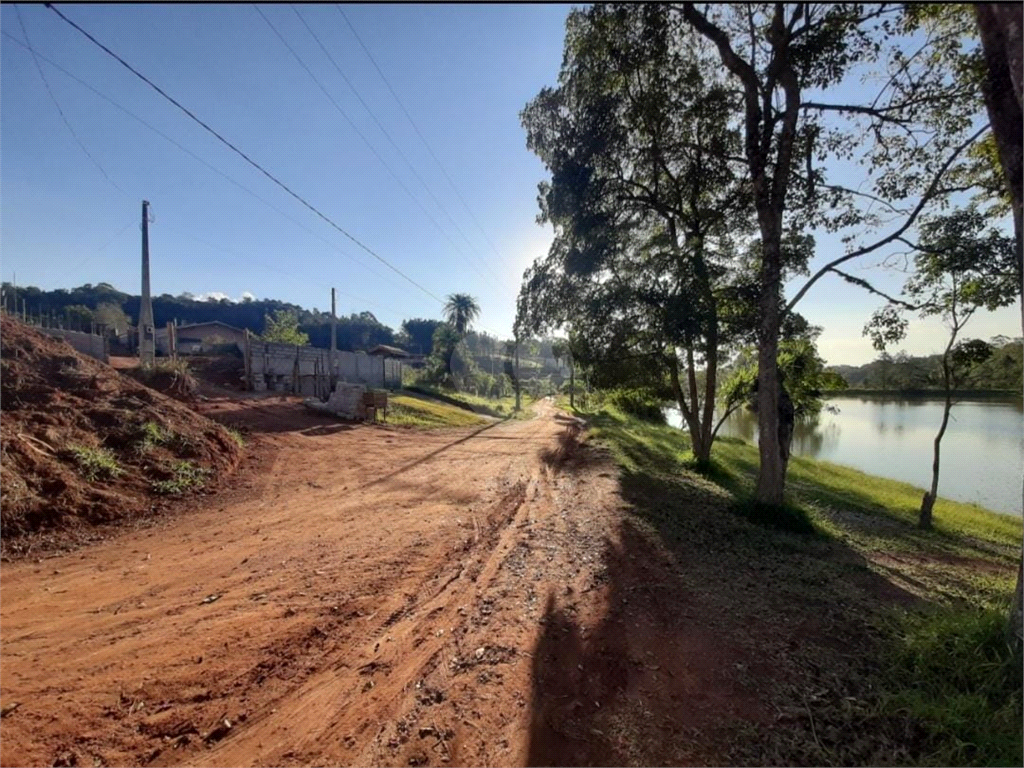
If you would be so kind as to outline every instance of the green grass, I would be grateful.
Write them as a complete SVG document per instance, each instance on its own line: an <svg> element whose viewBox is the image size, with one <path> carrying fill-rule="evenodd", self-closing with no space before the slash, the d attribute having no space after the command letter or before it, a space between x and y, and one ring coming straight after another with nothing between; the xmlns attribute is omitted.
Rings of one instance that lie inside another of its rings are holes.
<svg viewBox="0 0 1024 768"><path fill-rule="evenodd" d="M840 508L890 520L903 528L915 526L923 489L906 483L874 476L852 468L795 455L790 461L787 479L787 496L790 502L804 508L820 530L834 534L838 532L833 517L822 510ZM692 467L693 458L686 431L633 418L607 407L597 414L576 411L591 419L597 437L606 437L622 464L634 469L643 468L665 471L677 466ZM964 540L992 544L998 547L1019 547L1023 532L1021 518L997 513L973 504L960 503L940 497L934 508L934 532L919 534L951 545ZM758 465L757 447L738 439L719 438L713 447L711 468L705 473L739 498L752 494Z"/></svg>
<svg viewBox="0 0 1024 768"><path fill-rule="evenodd" d="M167 445L172 439L174 434L154 421L148 421L139 425L136 435L136 441L135 448L136 452L142 455L149 452L153 447Z"/></svg>
<svg viewBox="0 0 1024 768"><path fill-rule="evenodd" d="M621 469L620 488L632 524L645 530L684 567L680 590L705 596L710 614L734 617L730 638L758 630L758 652L771 662L772 621L782 636L794 625L827 626L820 633L846 647L838 656L812 635L775 656L775 664L795 664L800 673L769 696L775 705L810 715L785 727L762 729L744 739L738 731L731 762L761 764L1022 765L1022 659L1012 654L1003 634L1024 532L1021 519L940 498L935 507L935 530L924 532L915 527L922 489L825 462L793 457L787 478L787 502L784 511L761 508L751 500L758 466L757 447L736 439L717 440L709 467L697 468L685 431L646 422L607 407L598 412L575 410L590 423L592 437L608 447Z"/></svg>
<svg viewBox="0 0 1024 768"><path fill-rule="evenodd" d="M79 445L73 445L68 449L83 476L90 481L105 479L114 479L122 474L123 470L119 464L116 457L111 451L101 448L95 448Z"/></svg>
<svg viewBox="0 0 1024 768"><path fill-rule="evenodd" d="M515 413L515 394L499 398L488 398L479 396L466 392L459 392L439 389L428 385L417 383L417 387L427 392L435 393L458 401L473 409L474 412L499 418L527 418L529 410L529 406L534 400L525 392L521 393L521 409L520 413Z"/></svg>
<svg viewBox="0 0 1024 768"><path fill-rule="evenodd" d="M239 448L245 448L245 441L241 432L234 428L225 426L223 429L233 441L237 444Z"/></svg>
<svg viewBox="0 0 1024 768"><path fill-rule="evenodd" d="M153 492L160 495L177 495L189 490L202 488L211 471L200 467L188 461L178 461L172 467L172 478L153 482L150 487Z"/></svg>
<svg viewBox="0 0 1024 768"><path fill-rule="evenodd" d="M899 641L885 671L890 682L883 696L882 711L909 715L922 729L923 762L936 765L1022 765L1021 720L1022 715L1021 658L1007 643L1005 631L1005 607L988 609L936 610L903 619L898 625Z"/></svg>
<svg viewBox="0 0 1024 768"><path fill-rule="evenodd" d="M455 427L470 426L482 424L487 420L472 412L422 396L408 393L389 397L388 411L387 415L388 423L397 426L406 426L422 428Z"/></svg>

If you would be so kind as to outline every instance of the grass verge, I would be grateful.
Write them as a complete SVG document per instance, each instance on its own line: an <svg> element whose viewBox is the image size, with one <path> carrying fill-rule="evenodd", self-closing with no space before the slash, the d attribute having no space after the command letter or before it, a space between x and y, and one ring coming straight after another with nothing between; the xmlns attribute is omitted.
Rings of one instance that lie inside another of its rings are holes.
<svg viewBox="0 0 1024 768"><path fill-rule="evenodd" d="M632 418L611 408L592 413L575 411L589 421L593 437L608 446L621 468L620 488L634 526L645 529L677 562L686 564L678 588L701 597L704 613L715 616L724 639L750 644L750 652L776 671L764 694L785 721L785 726L736 726L728 761L737 764L819 764L1022 765L1022 661L1007 643L1004 628L1021 551L1022 520L941 498L935 507L936 530L920 532L914 523L922 489L805 457L791 459L784 515L751 502L758 461L756 448L735 438L716 441L710 466L697 468L685 431Z"/></svg>
<svg viewBox="0 0 1024 768"><path fill-rule="evenodd" d="M167 479L153 482L150 487L153 492L160 495L177 495L193 489L202 488L210 472L188 461L179 461L174 464L171 469L172 476Z"/></svg>
<svg viewBox="0 0 1024 768"><path fill-rule="evenodd" d="M426 396L433 396L455 401L470 408L473 412L498 418L527 418L529 413L529 405L534 401L525 392L521 394L521 408L520 412L515 412L515 395L498 398L485 398L465 392L442 390L421 384L416 384L416 389Z"/></svg>
<svg viewBox="0 0 1024 768"><path fill-rule="evenodd" d="M485 419L474 413L424 396L407 393L390 396L387 416L389 425L423 428L453 427L470 426L485 423Z"/></svg>

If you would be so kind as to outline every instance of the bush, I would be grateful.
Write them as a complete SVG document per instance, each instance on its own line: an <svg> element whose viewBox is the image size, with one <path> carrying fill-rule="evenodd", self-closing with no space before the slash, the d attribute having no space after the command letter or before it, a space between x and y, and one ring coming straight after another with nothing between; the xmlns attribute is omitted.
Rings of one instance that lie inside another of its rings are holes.
<svg viewBox="0 0 1024 768"><path fill-rule="evenodd" d="M606 402L624 413L658 424L665 424L665 419L661 402L648 393L641 390L631 389L617 389L607 393Z"/></svg>

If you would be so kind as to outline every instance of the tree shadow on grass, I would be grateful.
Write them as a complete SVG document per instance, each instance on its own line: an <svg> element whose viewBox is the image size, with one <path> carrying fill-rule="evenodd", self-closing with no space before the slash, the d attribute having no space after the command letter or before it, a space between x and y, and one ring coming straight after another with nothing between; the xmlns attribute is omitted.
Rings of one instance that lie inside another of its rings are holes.
<svg viewBox="0 0 1024 768"><path fill-rule="evenodd" d="M544 630L533 653L534 687L529 762L533 765L754 764L893 763L908 760L905 748L884 724L867 733L853 733L837 712L871 690L870 666L881 654L883 641L871 625L891 607L919 605L921 600L870 569L861 554L825 534L798 534L760 525L733 512L734 495L716 483L680 470L678 448L652 434L637 440L617 440L616 449L632 468L621 472L619 491L628 506L604 544L600 569L583 591L597 590L605 609L599 619L582 624L573 587L547 595ZM585 446L569 452L560 469L585 474L597 460Z"/></svg>

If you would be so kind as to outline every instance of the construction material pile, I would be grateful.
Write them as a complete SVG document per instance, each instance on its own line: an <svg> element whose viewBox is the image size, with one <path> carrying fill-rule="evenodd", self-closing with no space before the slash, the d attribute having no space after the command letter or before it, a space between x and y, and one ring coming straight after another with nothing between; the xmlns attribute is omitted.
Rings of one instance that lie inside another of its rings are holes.
<svg viewBox="0 0 1024 768"><path fill-rule="evenodd" d="M366 390L365 385L356 383L338 382L326 402L322 403L315 398L308 398L305 402L307 406L315 410L332 413L344 418L355 419L360 419L364 417L363 397Z"/></svg>

